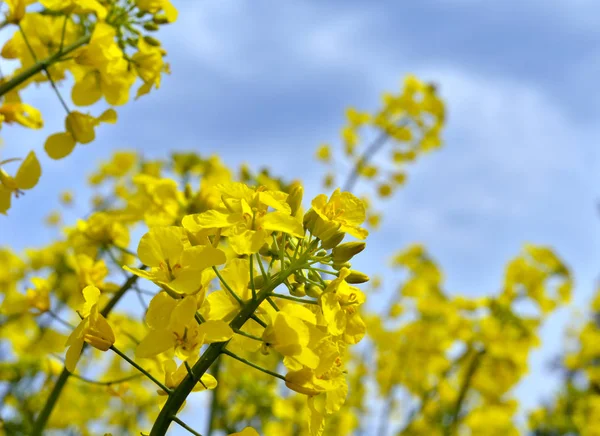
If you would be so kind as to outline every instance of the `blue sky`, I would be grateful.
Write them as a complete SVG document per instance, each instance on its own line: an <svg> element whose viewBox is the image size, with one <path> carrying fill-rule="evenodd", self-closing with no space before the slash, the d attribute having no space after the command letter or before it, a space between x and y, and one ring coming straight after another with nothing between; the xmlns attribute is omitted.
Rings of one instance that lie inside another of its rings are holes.
<svg viewBox="0 0 600 436"><path fill-rule="evenodd" d="M575 308L584 308L593 291L598 270L599 223L597 209L599 179L598 124L600 101L596 96L600 66L600 7L593 0L502 1L466 0L283 2L266 1L203 0L174 2L180 10L180 20L161 34L173 71L158 92L119 109L119 124L100 126L96 142L78 147L69 158L56 162L43 157L44 174L40 186L15 202L9 216L0 218L0 244L20 249L47 243L54 233L38 224L56 204L59 193L68 188L85 198L84 178L116 149L127 148L142 150L149 156L164 156L174 149L220 154L231 167L246 162L256 167L268 164L276 173L305 179L310 196L317 193L323 170L312 158L319 143L337 140L346 106L374 110L384 90L397 90L404 75L411 72L438 84L449 108L444 149L421 159L411 172L407 187L381 206L386 216L381 230L369 238L371 254L358 265L367 272L382 272L390 254L412 242L423 242L445 270L449 291L481 296L499 289L505 262L518 253L524 241L552 245L573 269L577 283L573 307L552 317L543 328L544 347L532 356L531 375L516 391L528 406L553 391L544 371L547 360L560 349L568 316ZM31 148L43 155L43 137L62 128L63 111L54 95L46 87L23 94L46 115L43 133L5 127L2 132L5 145L0 151L3 158L26 154ZM75 212L85 213L88 205L80 203Z"/></svg>

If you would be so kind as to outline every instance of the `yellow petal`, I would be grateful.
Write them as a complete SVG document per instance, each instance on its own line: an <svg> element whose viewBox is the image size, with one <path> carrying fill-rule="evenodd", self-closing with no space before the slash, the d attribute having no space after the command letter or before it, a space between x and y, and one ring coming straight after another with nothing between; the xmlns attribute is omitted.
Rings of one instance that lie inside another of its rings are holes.
<svg viewBox="0 0 600 436"><path fill-rule="evenodd" d="M99 121L106 123L115 124L117 121L117 114L115 110L111 108L112 109L108 109L101 114L98 118Z"/></svg>
<svg viewBox="0 0 600 436"><path fill-rule="evenodd" d="M196 300L193 296L189 296L179 301L171 313L169 325L168 329L172 331L181 331L193 321L197 308L197 304Z"/></svg>
<svg viewBox="0 0 600 436"><path fill-rule="evenodd" d="M184 236L183 229L175 227L154 227L141 238L137 252L140 259L145 265L153 267L159 267L161 263L168 262L171 269L178 261L180 256L183 251L184 247L182 240Z"/></svg>
<svg viewBox="0 0 600 436"><path fill-rule="evenodd" d="M31 151L21 165L16 175L15 180L19 189L30 189L34 187L38 182L41 175L41 167L35 153Z"/></svg>
<svg viewBox="0 0 600 436"><path fill-rule="evenodd" d="M9 190L0 185L0 213L2 214L6 214L6 212L10 209L11 203L11 198L12 192Z"/></svg>
<svg viewBox="0 0 600 436"><path fill-rule="evenodd" d="M274 231L279 231L301 238L303 237L304 233L303 225L299 220L284 212L277 211L266 214L262 220L262 227L267 230Z"/></svg>
<svg viewBox="0 0 600 436"><path fill-rule="evenodd" d="M51 135L47 139L44 147L49 157L56 160L61 159L69 155L73 150L76 144L73 136L69 133L64 132Z"/></svg>
<svg viewBox="0 0 600 436"><path fill-rule="evenodd" d="M167 330L156 330L150 332L140 343L136 348L135 355L140 358L147 358L155 356L172 348L175 343L175 339L173 333Z"/></svg>
<svg viewBox="0 0 600 436"><path fill-rule="evenodd" d="M158 330L163 329L167 329L171 315L178 301L170 297L165 291L161 291L151 299L145 319L147 325L152 329Z"/></svg>
<svg viewBox="0 0 600 436"><path fill-rule="evenodd" d="M209 246L196 246L185 249L182 255L181 262L181 267L189 267L197 271L200 271L213 266L224 264L226 261L226 255L222 250Z"/></svg>
<svg viewBox="0 0 600 436"><path fill-rule="evenodd" d="M98 122L95 118L89 115L74 111L67 116L65 123L66 125L66 129L78 143L85 144L92 142L95 138L95 133L94 129Z"/></svg>
<svg viewBox="0 0 600 436"><path fill-rule="evenodd" d="M67 351L66 356L65 362L65 366L68 371L72 373L74 372L82 350L84 342L83 339L75 339L71 344L71 345Z"/></svg>
<svg viewBox="0 0 600 436"><path fill-rule="evenodd" d="M183 228L193 232L203 229L212 228L226 228L232 226L243 219L242 215L238 213L231 214L227 213L223 213L215 210L210 210L199 214L185 216L182 221Z"/></svg>
<svg viewBox="0 0 600 436"><path fill-rule="evenodd" d="M99 72L96 70L88 72L81 80L76 81L72 89L71 96L74 104L78 106L88 106L97 102L102 96L102 92L100 87Z"/></svg>
<svg viewBox="0 0 600 436"><path fill-rule="evenodd" d="M201 324L199 327L200 334L205 335L205 342L208 343L219 342L223 342L229 340L233 335L233 331L229 325L226 322L217 320L216 321L210 320Z"/></svg>

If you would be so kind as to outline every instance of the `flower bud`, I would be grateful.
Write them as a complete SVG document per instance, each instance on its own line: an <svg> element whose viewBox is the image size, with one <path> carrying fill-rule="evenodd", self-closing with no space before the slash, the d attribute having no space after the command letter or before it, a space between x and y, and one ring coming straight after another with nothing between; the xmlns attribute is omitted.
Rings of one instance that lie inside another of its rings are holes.
<svg viewBox="0 0 600 436"><path fill-rule="evenodd" d="M366 243L362 242L348 242L339 245L332 250L332 258L335 263L344 263L349 261L357 254L363 251L366 247Z"/></svg>
<svg viewBox="0 0 600 436"><path fill-rule="evenodd" d="M320 277L319 273L313 270L309 270L307 275L309 279L315 282L319 282L320 278Z"/></svg>
<svg viewBox="0 0 600 436"><path fill-rule="evenodd" d="M368 276L365 274L361 272L354 270L350 270L350 273L345 279L346 282L352 284L357 284L364 283L370 280Z"/></svg>
<svg viewBox="0 0 600 436"><path fill-rule="evenodd" d="M291 216L295 216L301 207L303 195L303 188L301 184L297 182L293 184L291 189L287 198L287 202L291 209Z"/></svg>
<svg viewBox="0 0 600 436"><path fill-rule="evenodd" d="M309 285L309 286L305 288L306 295L312 298L319 298L323 291L319 286L313 285Z"/></svg>
<svg viewBox="0 0 600 436"><path fill-rule="evenodd" d="M165 14L157 14L153 16L153 22L159 25L161 25L168 24L169 22Z"/></svg>
<svg viewBox="0 0 600 436"><path fill-rule="evenodd" d="M335 247L339 244L341 243L345 236L344 232L337 231L337 232L330 236L326 239L322 239L322 242L321 247L324 249L329 249Z"/></svg>
<svg viewBox="0 0 600 436"><path fill-rule="evenodd" d="M291 288L289 293L293 296L298 297L304 297L306 294L306 287L304 283L294 283Z"/></svg>
<svg viewBox="0 0 600 436"><path fill-rule="evenodd" d="M345 267L346 268L351 268L351 266L350 262L345 262L343 263L336 263L332 264L332 268L333 268L338 271Z"/></svg>
<svg viewBox="0 0 600 436"><path fill-rule="evenodd" d="M143 25L143 28L148 31L158 31L159 29L158 25L156 23L152 22L148 22Z"/></svg>
<svg viewBox="0 0 600 436"><path fill-rule="evenodd" d="M254 277L254 283L255 289L262 289L265 284L264 276L260 275ZM251 289L251 283L249 283L248 288Z"/></svg>
<svg viewBox="0 0 600 436"><path fill-rule="evenodd" d="M157 39L150 36L144 36L144 38L145 42L152 46L157 47L161 46L160 41L157 40Z"/></svg>

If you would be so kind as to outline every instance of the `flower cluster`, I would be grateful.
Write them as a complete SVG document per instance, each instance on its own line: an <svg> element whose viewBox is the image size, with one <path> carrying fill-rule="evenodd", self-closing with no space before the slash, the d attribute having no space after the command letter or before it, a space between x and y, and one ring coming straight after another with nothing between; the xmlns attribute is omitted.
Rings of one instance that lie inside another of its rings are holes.
<svg viewBox="0 0 600 436"><path fill-rule="evenodd" d="M352 166L349 175L342 186L347 190L352 190L360 179L369 180L376 184L376 195L380 198L387 198L393 195L394 191L405 183L407 178L406 165L416 160L420 155L440 147L442 143L441 134L445 119L445 107L438 95L435 85L425 83L412 75L405 77L402 92L396 95L389 93L383 94L383 107L373 114L350 108L346 111L347 124L340 130L343 148L342 153L336 153L330 144L322 144L316 152L317 158L331 167L324 180L324 187L330 187L343 181L336 180L335 174L339 173L339 167L346 158ZM369 212L368 223L375 228L379 224L380 216L377 212ZM390 154L389 158L374 157L384 146ZM368 197L362 199L369 204Z"/></svg>
<svg viewBox="0 0 600 436"><path fill-rule="evenodd" d="M79 107L91 106L101 100L112 106L121 106L129 101L131 88L138 82L136 99L160 86L162 74L169 72L169 66L164 60L166 52L153 34L163 25L174 22L177 18L177 11L168 0L153 1L139 0L43 0L39 2L22 0L6 1L9 8L4 25L17 28L14 34L2 47L0 57L15 63L12 73L0 80L0 125L15 123L27 128L38 129L43 127L42 113L20 99L21 92L33 84L48 83L56 93L66 113L65 131L51 135L45 142L45 152L53 159L61 159L69 155L77 144L88 144L94 140L96 127L102 122L115 123L118 118L113 108L96 115L71 108L59 91L58 85L69 82L72 77L71 100L73 105ZM24 189L30 189L38 182L41 172L35 153L31 152L23 162L18 172L28 180L15 183L6 177L0 177L0 213L5 213L10 207L11 192L16 196ZM21 158L11 158L0 163L1 166ZM0 168L1 174L7 175L4 169Z"/></svg>

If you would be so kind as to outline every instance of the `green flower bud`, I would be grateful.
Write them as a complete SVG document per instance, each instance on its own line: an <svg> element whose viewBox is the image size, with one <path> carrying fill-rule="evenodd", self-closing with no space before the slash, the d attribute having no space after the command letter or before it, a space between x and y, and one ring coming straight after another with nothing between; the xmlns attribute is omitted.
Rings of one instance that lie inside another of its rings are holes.
<svg viewBox="0 0 600 436"><path fill-rule="evenodd" d="M157 14L153 16L153 22L157 24L157 25L161 25L168 24L169 22L165 14Z"/></svg>
<svg viewBox="0 0 600 436"><path fill-rule="evenodd" d="M304 283L294 283L291 288L290 290L290 294L296 297L304 297L306 294L306 288Z"/></svg>
<svg viewBox="0 0 600 436"><path fill-rule="evenodd" d="M254 281L255 289L262 289L265 284L265 281L263 276L261 275L259 275L254 277ZM251 289L251 283L249 283L248 288Z"/></svg>
<svg viewBox="0 0 600 436"><path fill-rule="evenodd" d="M307 287L305 287L305 291L306 295L312 298L319 298L323 291L321 288L315 285L310 285Z"/></svg>
<svg viewBox="0 0 600 436"><path fill-rule="evenodd" d="M291 188L289 194L287 198L287 202L291 209L291 216L295 216L300 208L302 203L303 193L303 187L298 183L294 183Z"/></svg>
<svg viewBox="0 0 600 436"><path fill-rule="evenodd" d="M143 28L148 31L157 31L159 30L159 26L156 23L152 22L146 22L148 23L144 23Z"/></svg>
<svg viewBox="0 0 600 436"><path fill-rule="evenodd" d="M157 39L150 36L144 36L144 38L145 42L152 46L158 47L161 45L159 41Z"/></svg>
<svg viewBox="0 0 600 436"><path fill-rule="evenodd" d="M320 276L318 272L313 270L309 270L308 273L308 278L313 281L315 282L319 282L320 278Z"/></svg>
<svg viewBox="0 0 600 436"><path fill-rule="evenodd" d="M365 274L361 272L354 270L350 270L350 273L345 279L346 282L352 284L357 284L364 283L370 280L368 276Z"/></svg>
<svg viewBox="0 0 600 436"><path fill-rule="evenodd" d="M345 236L344 232L337 231L337 232L330 236L326 239L322 239L322 242L321 247L324 249L330 249L337 246L337 245L341 243Z"/></svg>
<svg viewBox="0 0 600 436"><path fill-rule="evenodd" d="M346 262L350 260L357 254L363 251L366 247L366 243L362 242L348 242L339 245L332 250L332 258L335 263L342 263Z"/></svg>
<svg viewBox="0 0 600 436"><path fill-rule="evenodd" d="M350 262L346 262L344 263L334 263L332 266L334 269L338 271L345 267L346 268L350 269L351 267L351 266Z"/></svg>

